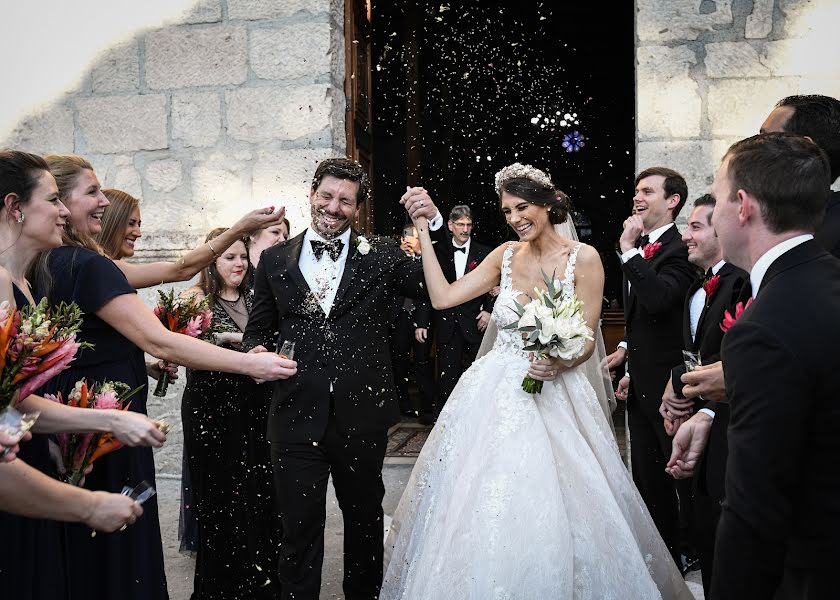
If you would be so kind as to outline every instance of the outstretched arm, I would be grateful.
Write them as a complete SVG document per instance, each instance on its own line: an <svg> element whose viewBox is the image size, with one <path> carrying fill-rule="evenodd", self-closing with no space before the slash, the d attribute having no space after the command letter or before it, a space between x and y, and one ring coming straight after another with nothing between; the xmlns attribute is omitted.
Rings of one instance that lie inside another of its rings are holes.
<svg viewBox="0 0 840 600"><path fill-rule="evenodd" d="M165 283L189 280L223 253L235 242L258 230L281 224L285 215L285 209L281 207L275 214L273 206L249 212L226 231L215 238L211 242L205 243L191 251L175 262L131 263L121 260L115 261L133 287L139 289Z"/></svg>

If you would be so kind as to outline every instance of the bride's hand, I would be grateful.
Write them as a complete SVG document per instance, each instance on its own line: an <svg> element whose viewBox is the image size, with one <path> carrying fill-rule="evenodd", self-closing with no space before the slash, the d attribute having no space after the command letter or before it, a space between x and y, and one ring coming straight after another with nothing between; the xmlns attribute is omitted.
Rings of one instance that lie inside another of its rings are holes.
<svg viewBox="0 0 840 600"><path fill-rule="evenodd" d="M541 381L553 381L561 371L568 369L568 367L561 359L555 358L543 358L535 359L532 353L530 357L531 361L528 374L532 378Z"/></svg>
<svg viewBox="0 0 840 600"><path fill-rule="evenodd" d="M405 207L418 230L423 229L428 220L433 220L437 214L438 211L427 191L421 187L408 188L401 198L400 203Z"/></svg>

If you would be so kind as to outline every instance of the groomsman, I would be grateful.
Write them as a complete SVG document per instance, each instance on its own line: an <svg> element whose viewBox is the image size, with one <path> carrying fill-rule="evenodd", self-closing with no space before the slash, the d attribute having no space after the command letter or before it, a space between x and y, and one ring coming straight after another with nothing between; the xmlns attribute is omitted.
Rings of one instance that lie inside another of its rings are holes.
<svg viewBox="0 0 840 600"><path fill-rule="evenodd" d="M840 263L819 246L812 235L821 222L830 183L830 167L825 154L812 141L783 132L744 139L730 147L715 177L712 192L717 201L712 219L726 259L749 272L754 300L724 337L722 352L727 396L731 404L724 502L716 540L711 596L717 600L753 598L811 599L836 597L836 570L833 551L840 536L840 445L837 433L840 423L840 406L836 398L836 344L840 334ZM678 461L693 462L700 445L692 438Z"/></svg>
<svg viewBox="0 0 840 600"><path fill-rule="evenodd" d="M840 100L822 95L796 95L786 97L779 101L774 109L761 126L761 133L774 132L788 132L808 137L827 154L830 166L830 180L835 183L840 177ZM815 234L815 238L820 245L836 257L840 258L840 191L833 191L826 205L824 221Z"/></svg>
<svg viewBox="0 0 840 600"><path fill-rule="evenodd" d="M664 471L671 452L671 439L666 433L659 410L664 390L673 366L682 360L682 314L685 295L696 274L695 267L688 261L686 244L682 241L674 221L687 198L687 186L683 177L671 169L656 167L642 171L635 179L634 214L627 219L619 243L624 281L624 304L626 339L608 359L609 369L614 369L630 358L629 374L622 378L615 396L627 400L633 478L661 535L679 566L678 502L673 479Z"/></svg>
<svg viewBox="0 0 840 600"><path fill-rule="evenodd" d="M750 293L749 277L746 272L724 261L719 241L711 222L716 199L707 194L697 199L682 237L688 248L688 260L703 271L690 288L686 296L683 314L683 344L686 349L700 354L703 363L711 363L720 360L720 348L724 333L721 327L725 311L732 313L737 302L748 300ZM723 486L726 456L726 428L728 421L728 408L726 404L707 403L700 399L686 400L682 395L683 384L679 377L686 372L685 362L672 368L672 376L666 387L660 412L664 418L665 429L671 434L693 413L711 423L713 432L706 454L697 467L691 492L691 528L701 564L704 589L708 597L711 578L715 532L720 513L720 502L723 498ZM676 470L672 475L682 475Z"/></svg>
<svg viewBox="0 0 840 600"><path fill-rule="evenodd" d="M492 311L493 297L488 294L450 309L432 312L429 305L418 306L416 321L418 329L428 328L431 319L434 324L440 373L439 380L439 398L435 413L439 412L453 390L464 371L475 359ZM465 205L457 205L450 211L448 223L450 243L435 244L435 251L447 282L452 283L476 268L492 249L476 242L472 238L473 221L470 208Z"/></svg>

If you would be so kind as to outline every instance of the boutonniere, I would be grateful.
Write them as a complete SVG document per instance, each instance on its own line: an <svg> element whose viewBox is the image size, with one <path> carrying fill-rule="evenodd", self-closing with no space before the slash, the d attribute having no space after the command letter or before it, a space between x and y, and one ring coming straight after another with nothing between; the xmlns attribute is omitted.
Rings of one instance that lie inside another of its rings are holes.
<svg viewBox="0 0 840 600"><path fill-rule="evenodd" d="M468 265L467 270L470 271L474 270L478 265L477 261L476 260L472 260Z"/></svg>
<svg viewBox="0 0 840 600"><path fill-rule="evenodd" d="M366 255L371 251L371 246L368 240L363 236L358 236L355 240L356 250L362 255Z"/></svg>
<svg viewBox="0 0 840 600"><path fill-rule="evenodd" d="M720 281L720 275L713 275L704 281L703 288L706 294L707 299L710 300L716 291L719 285Z"/></svg>
<svg viewBox="0 0 840 600"><path fill-rule="evenodd" d="M644 246L642 250L644 259L648 260L652 259L661 248L663 244L660 242L656 242L652 243L649 243Z"/></svg>
<svg viewBox="0 0 840 600"><path fill-rule="evenodd" d="M725 332L740 318L746 309L752 303L753 299L751 297L745 304L742 302L738 302L735 307L734 316L727 310L724 311L724 316L720 325L720 329Z"/></svg>

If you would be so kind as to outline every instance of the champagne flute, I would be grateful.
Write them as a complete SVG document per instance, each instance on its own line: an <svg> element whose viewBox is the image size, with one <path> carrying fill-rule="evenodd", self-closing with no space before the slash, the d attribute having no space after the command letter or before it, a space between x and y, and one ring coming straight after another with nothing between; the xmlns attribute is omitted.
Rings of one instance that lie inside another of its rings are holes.
<svg viewBox="0 0 840 600"><path fill-rule="evenodd" d="M698 366L702 364L701 360L701 356L699 352L694 352L686 350L683 350L682 353L684 361L687 371L691 372Z"/></svg>
<svg viewBox="0 0 840 600"><path fill-rule="evenodd" d="M289 360L293 360L295 347L295 342L289 340L285 340L282 344L278 352L277 352L280 357L285 358Z"/></svg>

